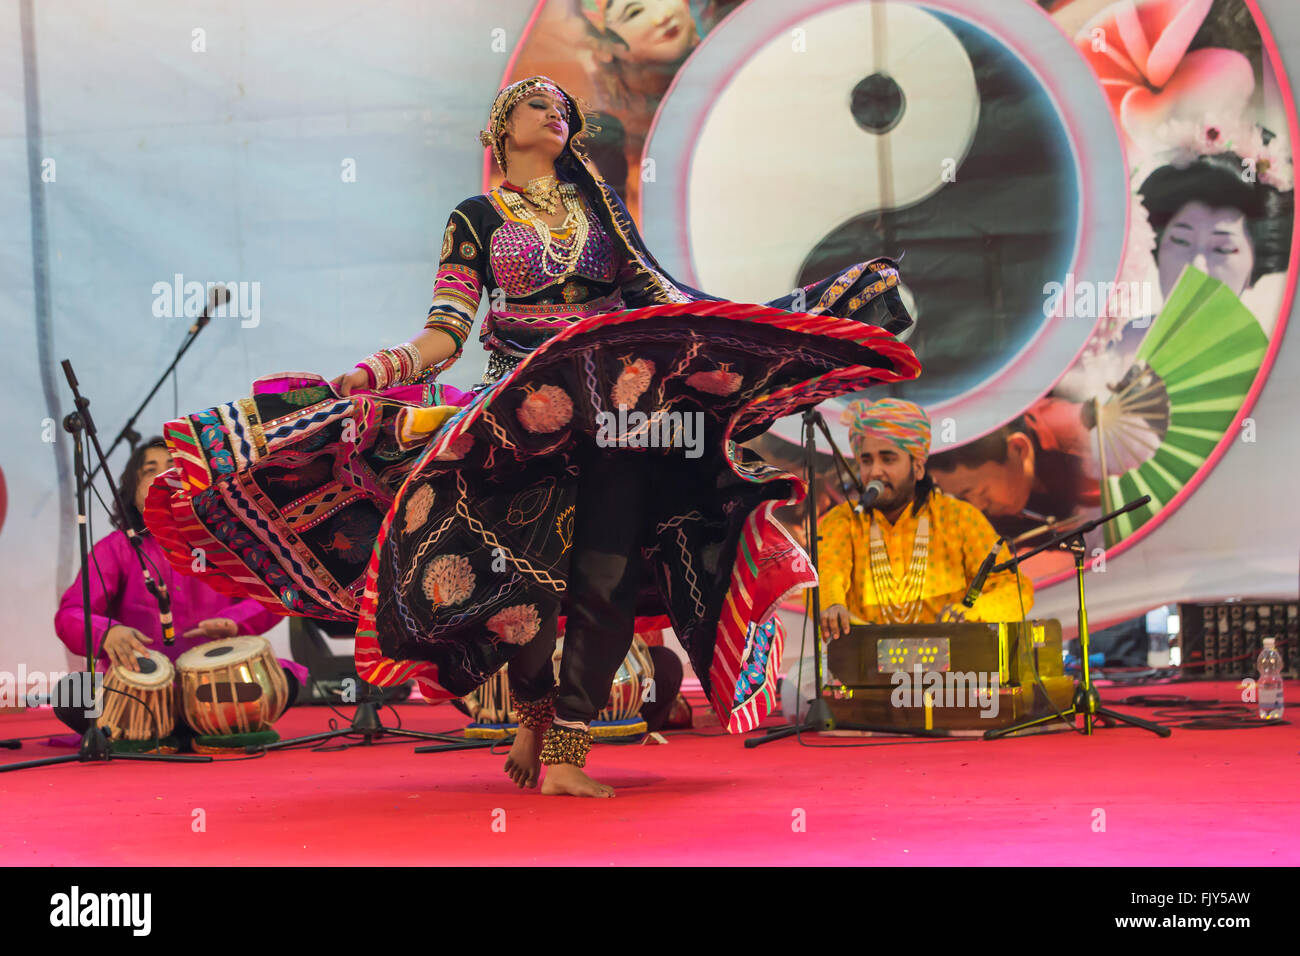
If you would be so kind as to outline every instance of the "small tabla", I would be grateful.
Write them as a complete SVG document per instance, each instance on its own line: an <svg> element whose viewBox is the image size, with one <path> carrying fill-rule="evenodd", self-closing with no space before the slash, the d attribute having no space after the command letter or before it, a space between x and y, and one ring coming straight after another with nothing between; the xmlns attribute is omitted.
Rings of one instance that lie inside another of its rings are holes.
<svg viewBox="0 0 1300 956"><path fill-rule="evenodd" d="M113 664L103 678L102 710L95 723L115 740L144 741L167 737L174 730L176 713L175 688L175 671L170 660L158 651L149 650L135 656L140 671L127 671Z"/></svg>
<svg viewBox="0 0 1300 956"><path fill-rule="evenodd" d="M269 730L288 705L288 681L269 644L263 637L241 636L206 643L188 650L177 659L181 687L181 707L186 721L199 735L224 736Z"/></svg>
<svg viewBox="0 0 1300 956"><path fill-rule="evenodd" d="M631 647L615 676L607 704L599 713L592 727L593 736L602 737L600 725L618 725L616 736L645 731L643 723L639 731L628 723L639 716L645 686L653 679L654 669L648 646L640 637L635 637ZM517 715L511 710L507 664L476 690L462 699L475 724L498 726L517 723ZM563 647L563 637L559 637L552 660L557 676ZM467 736L482 736L482 731L475 733L472 727L466 731ZM496 735L505 735L503 730Z"/></svg>

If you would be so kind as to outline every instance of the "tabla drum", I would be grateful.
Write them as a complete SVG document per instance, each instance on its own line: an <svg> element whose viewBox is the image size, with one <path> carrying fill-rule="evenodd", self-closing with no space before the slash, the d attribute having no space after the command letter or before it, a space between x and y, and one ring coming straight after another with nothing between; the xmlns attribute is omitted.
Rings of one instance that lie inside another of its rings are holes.
<svg viewBox="0 0 1300 956"><path fill-rule="evenodd" d="M241 636L210 642L194 647L180 656L176 663L180 676L181 708L186 721L197 734L209 736L225 736L268 731L288 706L289 695L287 679L269 644L263 637Z"/></svg>
<svg viewBox="0 0 1300 956"><path fill-rule="evenodd" d="M462 699L466 711L476 724L493 725L517 723L517 716L511 707L508 682L507 667L503 666L477 689Z"/></svg>
<svg viewBox="0 0 1300 956"><path fill-rule="evenodd" d="M139 671L127 671L113 664L105 674L101 691L102 709L95 723L115 741L149 741L168 737L174 728L176 714L175 671L170 660L158 651L148 650L136 656Z"/></svg>
<svg viewBox="0 0 1300 956"><path fill-rule="evenodd" d="M598 722L616 722L629 720L640 715L642 703L648 691L653 690L654 667L647 644L639 637L635 637L629 651L617 672L612 685L608 702L596 717ZM557 669L563 639L557 643L557 650L554 659Z"/></svg>
<svg viewBox="0 0 1300 956"><path fill-rule="evenodd" d="M621 723L634 720L639 716L644 692L652 681L654 670L648 647L640 637L635 637L631 648L616 673L607 704L599 713L593 726L593 734L599 736L596 725ZM507 666L493 675L471 694L462 699L466 709L477 725L490 725L497 726L517 723L517 715L511 710ZM557 640L553 662L557 675L563 647L563 636Z"/></svg>

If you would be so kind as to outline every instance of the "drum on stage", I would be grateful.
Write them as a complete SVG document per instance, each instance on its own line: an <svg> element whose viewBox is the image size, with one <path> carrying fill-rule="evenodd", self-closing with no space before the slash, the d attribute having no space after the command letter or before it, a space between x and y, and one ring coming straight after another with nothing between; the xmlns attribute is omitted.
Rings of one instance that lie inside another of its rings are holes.
<svg viewBox="0 0 1300 956"><path fill-rule="evenodd" d="M102 710L95 723L115 741L150 741L167 737L174 730L176 713L175 672L171 661L158 651L149 650L135 656L140 671L127 671L113 664L103 678Z"/></svg>
<svg viewBox="0 0 1300 956"><path fill-rule="evenodd" d="M645 732L643 721L639 732L632 724L638 722L644 690L653 679L654 669L648 646L640 637L635 637L631 647L615 676L606 706L600 711L592 728L593 735L602 737L597 724L619 732L611 736L621 736L625 730L629 733ZM481 725L503 725L517 723L517 716L511 711L507 667L503 667L480 687L462 700L475 723ZM557 672L563 647L563 637L559 637L552 662Z"/></svg>
<svg viewBox="0 0 1300 956"><path fill-rule="evenodd" d="M635 637L632 646L618 670L611 687L609 701L596 717L599 722L614 722L630 720L639 716L645 691L653 680L654 668L647 644L639 637ZM558 672L563 639L558 640L553 661Z"/></svg>
<svg viewBox="0 0 1300 956"><path fill-rule="evenodd" d="M193 648L181 655L176 662L180 675L182 710L187 723L200 735L220 736L268 731L288 706L289 692L287 679L269 644L263 637L241 636L206 643Z"/></svg>

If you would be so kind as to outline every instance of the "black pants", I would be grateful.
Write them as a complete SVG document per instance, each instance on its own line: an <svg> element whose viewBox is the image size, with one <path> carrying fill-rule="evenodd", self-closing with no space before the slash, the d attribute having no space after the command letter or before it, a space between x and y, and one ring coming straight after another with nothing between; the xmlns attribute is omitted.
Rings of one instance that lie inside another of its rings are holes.
<svg viewBox="0 0 1300 956"><path fill-rule="evenodd" d="M566 627L555 706L557 720L589 724L608 701L611 684L630 648L634 634L635 605L641 573L644 519L657 457L621 449L600 449L592 443L578 450L579 473L569 579L564 604ZM508 664L509 687L520 701L531 702L544 697L555 685L552 662L558 622L553 614L537 635Z"/></svg>

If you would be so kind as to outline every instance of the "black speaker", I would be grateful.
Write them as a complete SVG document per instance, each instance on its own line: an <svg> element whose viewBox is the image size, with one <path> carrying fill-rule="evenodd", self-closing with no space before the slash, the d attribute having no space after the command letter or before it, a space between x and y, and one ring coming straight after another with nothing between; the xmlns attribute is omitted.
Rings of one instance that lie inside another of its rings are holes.
<svg viewBox="0 0 1300 956"><path fill-rule="evenodd" d="M354 636L354 627L348 623L329 620L291 617L289 631L291 652L294 659L309 669L309 682L298 703L327 704L354 703L367 697L380 698L388 704L406 700L412 691L410 682L389 688L376 688L362 683L357 676L353 656L334 654L329 645L329 637L350 638ZM353 689L353 700L347 700L344 696L349 687Z"/></svg>
<svg viewBox="0 0 1300 956"><path fill-rule="evenodd" d="M1274 637L1277 650L1282 654L1284 676L1291 679L1300 678L1300 608L1295 602L1261 602L1235 601L1219 603L1192 603L1179 605L1180 626L1181 664L1185 676L1230 680L1257 676L1256 662L1264 637Z"/></svg>

